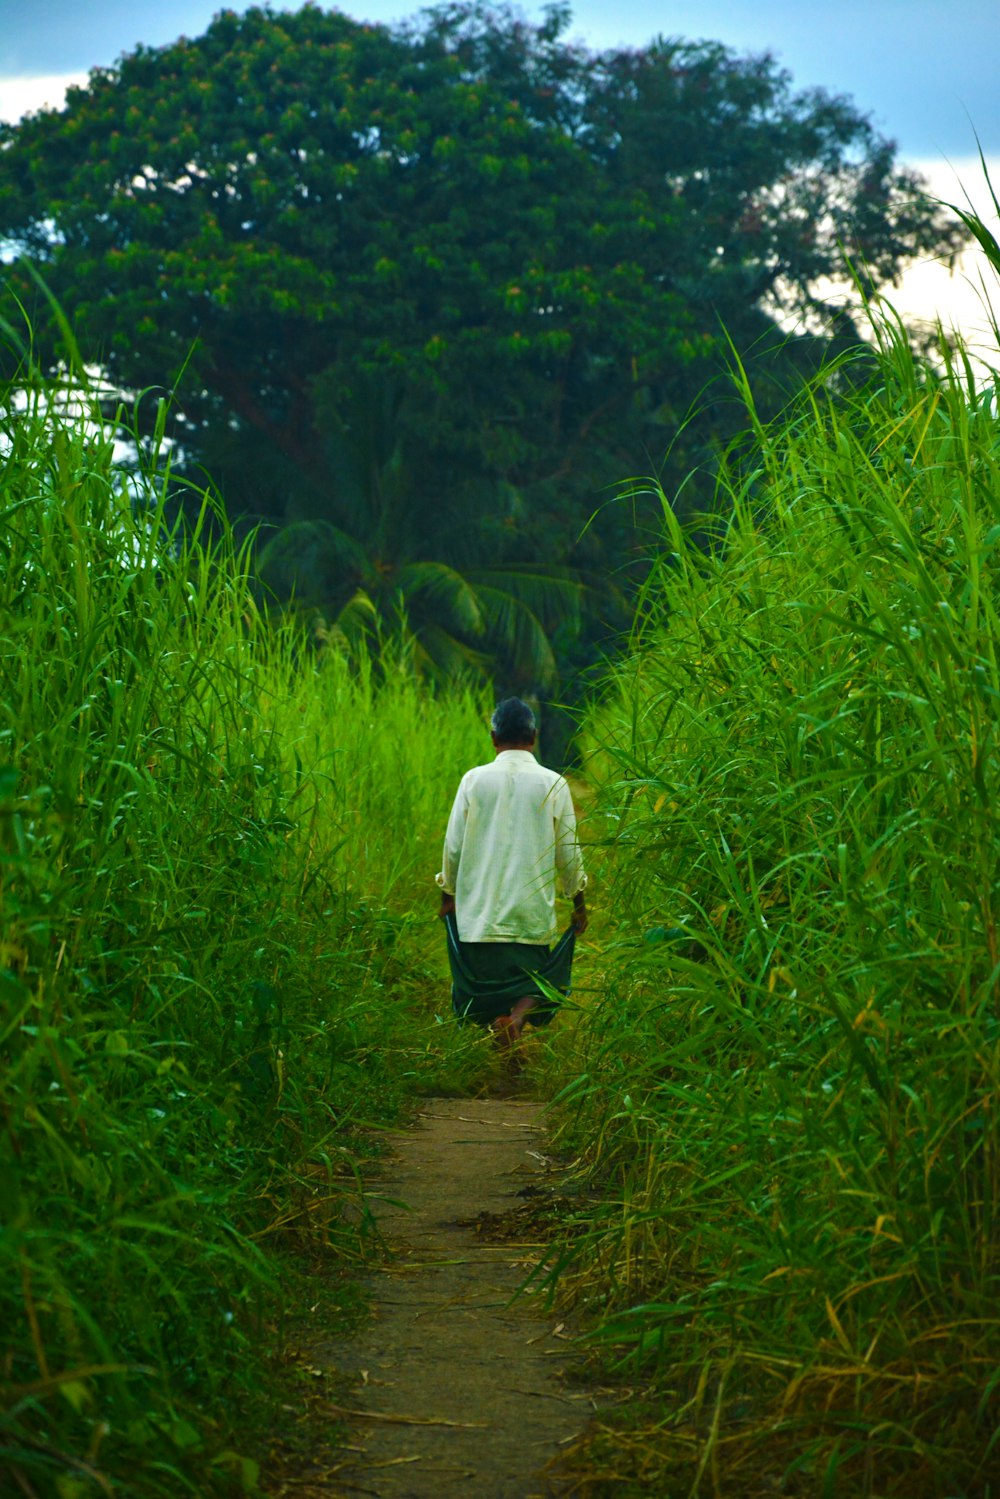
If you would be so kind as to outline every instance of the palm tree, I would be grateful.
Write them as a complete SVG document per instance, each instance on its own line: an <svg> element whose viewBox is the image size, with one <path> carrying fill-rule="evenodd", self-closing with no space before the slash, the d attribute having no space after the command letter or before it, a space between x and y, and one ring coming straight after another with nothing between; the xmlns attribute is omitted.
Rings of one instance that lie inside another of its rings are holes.
<svg viewBox="0 0 1000 1499"><path fill-rule="evenodd" d="M471 503L468 484L443 498L421 483L419 452L404 390L391 382L364 381L345 414L330 412L327 443L329 486L326 496L289 502L289 521L268 540L257 557L260 579L277 598L317 612L326 638L337 635L354 647L376 648L379 637L403 631L410 640L412 661L422 673L439 678L500 673L516 687L550 693L559 677L550 635L560 625L576 627L586 586L571 570L485 560L483 554L497 536L483 525L505 502L495 483L478 486L477 503Z"/></svg>

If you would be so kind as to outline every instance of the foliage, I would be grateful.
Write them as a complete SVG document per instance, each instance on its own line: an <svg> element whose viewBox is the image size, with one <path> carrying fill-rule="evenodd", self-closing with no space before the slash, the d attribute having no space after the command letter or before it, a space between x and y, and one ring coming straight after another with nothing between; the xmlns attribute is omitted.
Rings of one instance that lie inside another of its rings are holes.
<svg viewBox="0 0 1000 1499"><path fill-rule="evenodd" d="M458 570L509 563L634 567L644 550L622 507L605 508L580 544L579 535L618 477L661 464L669 447L671 473L702 463L733 420L724 400L713 400L702 422L684 423L718 369L724 323L771 400L814 363L824 340L778 336L773 305L823 312L818 287L851 254L863 275L890 281L912 255L953 252L958 238L863 116L842 98L794 91L771 57L738 58L719 45L660 39L637 51L592 52L565 39L569 8L554 4L536 25L505 8L444 4L395 29L356 22L337 12L222 11L202 37L159 49L141 47L69 94L66 110L42 112L0 134L0 232L32 257L74 317L84 352L125 391L179 383L181 409L174 430L189 472L202 463L222 488L229 514L323 521L356 541L337 451L363 425L372 387L399 389L398 418L407 456L393 522L402 545L369 553L373 566L436 562Z"/></svg>
<svg viewBox="0 0 1000 1499"><path fill-rule="evenodd" d="M588 1451L588 1468L615 1474L607 1491L681 1492L891 1495L987 1494L998 1470L1000 1138L1000 1003L996 898L1000 794L997 547L1000 542L1000 386L959 363L923 365L891 319L880 323L877 379L845 401L841 370L831 369L778 423L760 423L740 373L754 440L732 455L720 481L732 519L695 547L660 490L664 549L647 587L631 646L589 722L591 773L601 778L616 870L606 996L580 1025L576 1078L564 1089L563 1103L609 1199L580 1218L563 1258L602 1319L599 1343L616 1362L670 1392L669 1409Z"/></svg>
<svg viewBox="0 0 1000 1499"><path fill-rule="evenodd" d="M461 567L427 557L427 518L412 508L410 485L415 458L401 414L404 396L387 381L366 386L349 413L329 412L328 477L339 498L338 525L323 516L324 507L294 502L285 524L274 532L259 551L257 567L264 586L280 600L294 599L298 607L318 612L326 636L333 632L365 658L378 649L379 636L388 628L395 640L401 629L412 644L414 666L436 679L468 679L493 674L507 681L507 690L553 691L559 675L549 632L578 629L587 586L565 569L532 564L471 566L477 547L466 520L451 512L449 554L467 563Z"/></svg>
<svg viewBox="0 0 1000 1499"><path fill-rule="evenodd" d="M246 1413L274 1338L282 1252L306 1248L354 1265L373 1249L358 1163L371 1151L358 1130L390 1121L413 1089L454 1086L481 1066L476 1047L414 1003L413 984L429 977L423 951L434 905L427 884L455 782L485 739L480 702L456 691L444 702L419 687L403 655L383 680L350 668L333 648L316 655L293 627L269 628L254 607L246 555L214 517L219 540L210 540L208 497L192 530L166 525L169 474L134 485L113 465L111 436L66 407L65 392L34 386L27 374L3 400L0 556L0 870L3 918L0 975L0 1291L3 1334L0 1489L62 1499L115 1490L137 1496L232 1493L255 1488L261 1434L246 1432Z"/></svg>

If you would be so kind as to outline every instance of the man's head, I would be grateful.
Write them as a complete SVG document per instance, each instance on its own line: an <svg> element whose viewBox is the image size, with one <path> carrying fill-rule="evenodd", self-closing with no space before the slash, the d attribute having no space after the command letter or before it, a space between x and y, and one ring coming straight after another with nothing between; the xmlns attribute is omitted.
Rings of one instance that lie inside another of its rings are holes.
<svg viewBox="0 0 1000 1499"><path fill-rule="evenodd" d="M530 748L534 745L537 729L535 716L528 704L515 697L504 700L498 704L491 718L491 726L493 742L496 748Z"/></svg>

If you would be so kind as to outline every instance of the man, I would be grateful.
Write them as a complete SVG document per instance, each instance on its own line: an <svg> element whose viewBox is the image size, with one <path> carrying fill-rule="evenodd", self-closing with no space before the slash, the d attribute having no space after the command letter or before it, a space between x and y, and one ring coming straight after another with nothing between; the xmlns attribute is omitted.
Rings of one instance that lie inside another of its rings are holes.
<svg viewBox="0 0 1000 1499"><path fill-rule="evenodd" d="M501 1043L509 1046L520 1037L525 1022L545 1023L552 1015L551 1003L532 977L537 974L556 988L567 990L574 937L586 930L585 875L577 836L575 815L568 785L560 775L541 766L535 758L536 722L530 707L518 698L501 701L490 720L496 759L465 773L450 814L438 884L442 891L439 915L447 923L454 984L452 1000L459 1015L491 1026ZM557 884L574 905L570 930L553 951L549 946L557 932L555 906Z"/></svg>

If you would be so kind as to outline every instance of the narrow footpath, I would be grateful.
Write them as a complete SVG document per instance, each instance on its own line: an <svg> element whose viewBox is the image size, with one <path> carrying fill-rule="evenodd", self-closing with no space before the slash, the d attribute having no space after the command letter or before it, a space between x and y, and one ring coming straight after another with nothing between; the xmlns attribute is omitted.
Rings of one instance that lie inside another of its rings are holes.
<svg viewBox="0 0 1000 1499"><path fill-rule="evenodd" d="M541 1470L584 1426L594 1409L593 1395L566 1380L578 1358L558 1317L544 1313L529 1294L512 1299L539 1255L539 1245L519 1241L517 1211L552 1171L539 1127L540 1105L499 1099L425 1100L413 1127L400 1134L370 1203L393 1254L373 1280L374 1317L357 1339L319 1346L312 1357L354 1377L356 1384L342 1412L351 1432L347 1450L340 1451L328 1493L373 1495L385 1499L533 1499L570 1492Z"/></svg>

